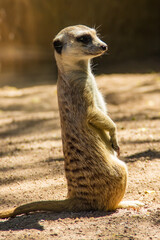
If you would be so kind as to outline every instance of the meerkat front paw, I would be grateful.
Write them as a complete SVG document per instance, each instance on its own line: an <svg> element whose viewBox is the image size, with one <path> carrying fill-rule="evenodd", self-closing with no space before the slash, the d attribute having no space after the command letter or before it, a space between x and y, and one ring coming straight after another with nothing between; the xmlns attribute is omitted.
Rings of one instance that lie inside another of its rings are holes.
<svg viewBox="0 0 160 240"><path fill-rule="evenodd" d="M118 144L117 138L112 136L110 142L111 140L111 145L114 150L116 151L118 156L120 156L120 148Z"/></svg>
<svg viewBox="0 0 160 240"><path fill-rule="evenodd" d="M116 151L118 156L120 156L120 147L118 145L114 145L112 142L112 148Z"/></svg>
<svg viewBox="0 0 160 240"><path fill-rule="evenodd" d="M115 126L114 122L112 122L112 126L109 132L110 136L110 140L112 148L116 151L118 156L120 155L120 148L118 144L117 134L116 125Z"/></svg>

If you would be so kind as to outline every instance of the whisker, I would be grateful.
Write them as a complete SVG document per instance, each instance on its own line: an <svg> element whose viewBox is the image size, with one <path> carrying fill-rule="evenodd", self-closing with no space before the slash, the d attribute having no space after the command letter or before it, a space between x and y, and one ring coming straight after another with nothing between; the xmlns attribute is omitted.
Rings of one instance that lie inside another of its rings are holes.
<svg viewBox="0 0 160 240"><path fill-rule="evenodd" d="M97 63L95 63L91 65L92 70L96 70L98 65L100 64Z"/></svg>
<svg viewBox="0 0 160 240"><path fill-rule="evenodd" d="M100 29L102 25L96 26L96 23L93 27L96 31L97 36L101 37L99 36L101 36L99 32L101 29Z"/></svg>
<svg viewBox="0 0 160 240"><path fill-rule="evenodd" d="M108 55L106 56L111 55L110 53L106 52L102 55Z"/></svg>
<svg viewBox="0 0 160 240"><path fill-rule="evenodd" d="M101 24L95 28L97 32L98 31L99 31L102 26L102 24Z"/></svg>

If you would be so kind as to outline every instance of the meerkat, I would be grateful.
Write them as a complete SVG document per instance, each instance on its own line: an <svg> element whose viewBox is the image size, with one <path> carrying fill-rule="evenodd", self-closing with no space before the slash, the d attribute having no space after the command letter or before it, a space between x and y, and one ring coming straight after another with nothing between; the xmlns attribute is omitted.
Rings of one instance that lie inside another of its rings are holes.
<svg viewBox="0 0 160 240"><path fill-rule="evenodd" d="M65 171L68 187L68 196L66 200L54 201L45 201L33 202L0 212L0 218L12 217L23 213L27 213L35 211L50 211L57 212L68 211L77 212L85 210L100 210L111 211L120 208L136 208L144 204L138 201L121 202L125 192L127 184L127 169L126 164L118 159L119 151L117 136L116 126L107 113L106 105L102 96L97 87L96 82L91 70L90 60L103 54L108 48L106 44L100 40L96 33L96 30L82 25L77 25L66 28L59 32L53 41L56 61L58 69L58 81L57 86L58 100L61 124Z"/></svg>

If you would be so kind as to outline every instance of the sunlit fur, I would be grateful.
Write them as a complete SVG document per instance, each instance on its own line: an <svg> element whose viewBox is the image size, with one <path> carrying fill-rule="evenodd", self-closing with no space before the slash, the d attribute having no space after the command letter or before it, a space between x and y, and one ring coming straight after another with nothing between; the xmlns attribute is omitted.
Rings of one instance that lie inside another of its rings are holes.
<svg viewBox="0 0 160 240"><path fill-rule="evenodd" d="M107 51L107 45L97 37L95 30L81 25L64 28L55 38L54 41L59 41L62 45L62 49L55 51L55 56L58 69L58 97L62 134L63 148L65 163L65 174L67 179L68 189L68 199L60 201L46 201L34 202L20 206L15 208L0 212L0 217L3 218L14 216L24 213L41 210L57 212L68 211L97 210L103 210L110 211L120 207L137 207L143 204L139 202L121 202L124 195L127 183L127 169L125 163L119 160L115 151L119 152L117 140L116 127L114 123L107 114L106 105L100 92L97 87L95 79L91 71L90 64L90 59L98 56L104 53L104 49L102 50L101 46L106 46ZM81 36L83 34L90 34L92 37L92 42L88 44L82 44L76 40L77 36Z"/></svg>

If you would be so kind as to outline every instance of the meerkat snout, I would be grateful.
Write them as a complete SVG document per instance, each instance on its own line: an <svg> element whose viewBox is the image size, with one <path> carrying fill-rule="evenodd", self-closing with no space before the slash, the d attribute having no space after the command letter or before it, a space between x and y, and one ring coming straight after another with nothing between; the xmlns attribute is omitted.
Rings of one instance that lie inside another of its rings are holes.
<svg viewBox="0 0 160 240"><path fill-rule="evenodd" d="M101 48L103 51L107 51L108 49L108 48L107 44L103 44L102 46L101 44Z"/></svg>

